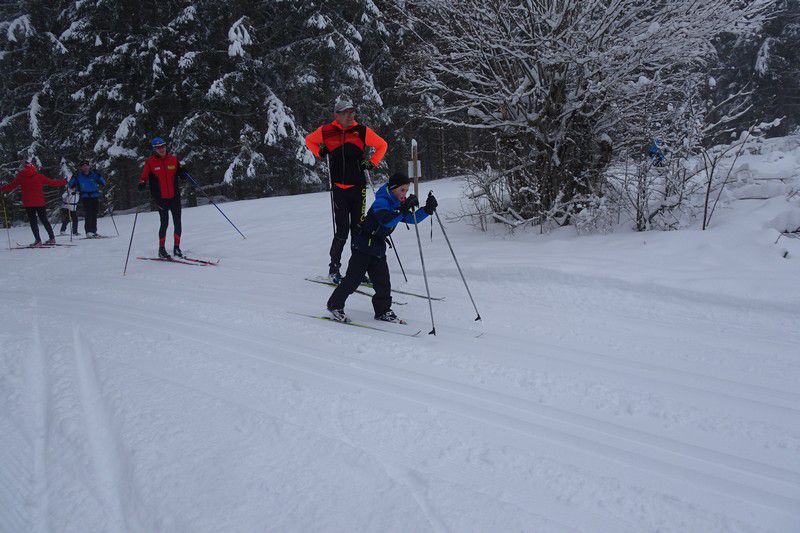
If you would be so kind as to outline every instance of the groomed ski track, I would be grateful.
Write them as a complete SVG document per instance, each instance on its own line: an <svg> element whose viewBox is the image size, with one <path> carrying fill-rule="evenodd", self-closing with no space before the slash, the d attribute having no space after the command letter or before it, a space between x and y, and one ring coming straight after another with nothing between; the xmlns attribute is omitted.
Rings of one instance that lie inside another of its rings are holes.
<svg viewBox="0 0 800 533"><path fill-rule="evenodd" d="M429 336L428 301L414 299L396 310L421 337L406 338L288 315L287 311L320 314L331 289L303 280L324 270L331 228L324 193L222 205L249 238L244 242L210 206L184 210L184 247L195 256L224 257L217 269L166 269L147 261L133 262L121 277L127 239L88 241L44 255L2 253L0 352L0 531L225 531L229 530L584 531L793 531L800 528L800 369L799 289L782 285L782 265L764 282L769 263L736 270L726 233L692 246L714 249L705 260L708 284L664 259L682 246L672 235L646 235L658 257L649 257L634 246L644 237L629 234L579 239L492 238L456 221L447 226L486 324L473 324L474 313L440 234L421 231L431 285L446 301L433 303L438 337ZM414 233L400 226L394 236L411 283L404 285L393 257L388 258L395 284L419 291L423 286ZM131 255L154 252L156 213L141 213ZM432 185L445 212L458 210L459 184L445 180ZM346 310L358 321L371 320L369 299L352 297ZM121 235L131 230L132 216L116 216ZM741 277L729 285L713 280L729 273ZM20 226L11 235L21 240L28 229Z"/></svg>

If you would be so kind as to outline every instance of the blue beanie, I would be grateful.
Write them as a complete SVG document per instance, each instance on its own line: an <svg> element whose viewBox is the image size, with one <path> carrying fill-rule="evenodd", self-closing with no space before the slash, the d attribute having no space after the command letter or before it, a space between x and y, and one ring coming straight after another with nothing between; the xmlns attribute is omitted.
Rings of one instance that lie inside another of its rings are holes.
<svg viewBox="0 0 800 533"><path fill-rule="evenodd" d="M152 147L154 147L166 145L166 142L160 137L156 137L152 139L150 143Z"/></svg>

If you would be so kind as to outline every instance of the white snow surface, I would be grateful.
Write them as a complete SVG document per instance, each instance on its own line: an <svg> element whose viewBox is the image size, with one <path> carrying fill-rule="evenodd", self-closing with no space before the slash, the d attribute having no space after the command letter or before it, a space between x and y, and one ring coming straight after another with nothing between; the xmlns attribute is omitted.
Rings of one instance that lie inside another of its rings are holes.
<svg viewBox="0 0 800 533"><path fill-rule="evenodd" d="M249 238L242 240L211 205L184 210L183 250L191 256L223 259L217 267L201 267L136 260L155 253L158 216L150 211L139 214L127 276L121 274L134 215L116 216L121 238L77 241L75 247L0 252L0 531L285 531L800 532L800 240L778 237L770 223L793 199L739 200L715 216L712 229L577 237L569 227L549 235L482 233L455 216L461 208L461 184L454 180L421 183L421 193L434 189L446 227L484 321L479 324L441 232L427 221L419 226L431 292L446 299L433 305L437 336L431 335L427 301L400 295L395 310L411 324L382 326L422 334L415 338L334 324L288 313L322 314L331 289L303 278L326 273L331 228L328 193L226 203L220 206ZM390 250L389 263L395 288L425 291L415 234L401 225L394 234L410 282L405 283ZM354 293L345 307L353 318L373 325L370 299ZM11 229L11 241L29 242L30 230L22 226ZM100 234L114 235L111 219L99 219Z"/></svg>

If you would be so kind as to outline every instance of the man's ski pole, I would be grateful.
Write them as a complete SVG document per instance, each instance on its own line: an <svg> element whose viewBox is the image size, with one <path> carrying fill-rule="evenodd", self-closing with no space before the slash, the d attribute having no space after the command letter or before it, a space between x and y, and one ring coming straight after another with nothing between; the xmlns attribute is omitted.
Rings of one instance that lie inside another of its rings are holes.
<svg viewBox="0 0 800 533"><path fill-rule="evenodd" d="M389 234L388 239L390 247L394 250L399 265L405 281L407 284L408 279L401 261L399 257L399 254L391 236ZM375 189L369 171L365 171L366 176L371 188L374 196L375 194Z"/></svg>
<svg viewBox="0 0 800 533"><path fill-rule="evenodd" d="M12 248L10 236L10 225L9 223L5 205L5 196L1 193L0 196L2 199L4 219L5 224L7 232L9 250L13 249Z"/></svg>
<svg viewBox="0 0 800 533"><path fill-rule="evenodd" d="M130 253L135 230L136 223L138 218L139 206L137 202L137 206L134 220L130 238L129 245L126 257L125 265L123 273L124 277L126 274Z"/></svg>
<svg viewBox="0 0 800 533"><path fill-rule="evenodd" d="M436 335L435 325L432 308L432 302L427 277L426 271L419 233L416 216L416 209L412 207L412 213L414 220L414 224L419 250L423 274L429 306L432 325L432 330L428 333L431 334Z"/></svg>
<svg viewBox="0 0 800 533"><path fill-rule="evenodd" d="M450 242L443 225L437 212L435 212L435 217L438 222L454 260L458 270L469 296L469 297L476 312L476 316L475 321L481 321L481 317L479 313L476 305L469 288L464 275L454 252Z"/></svg>
<svg viewBox="0 0 800 533"><path fill-rule="evenodd" d="M236 230L245 240L246 238L245 236L236 226L224 213L211 198L199 185L193 177L187 172L183 174L192 182L194 186L204 194L209 201Z"/></svg>
<svg viewBox="0 0 800 533"><path fill-rule="evenodd" d="M116 224L114 219L112 210L111 205L107 205L107 212L110 216L113 224L114 225L117 236L119 236L120 235Z"/></svg>
<svg viewBox="0 0 800 533"><path fill-rule="evenodd" d="M333 185L332 179L332 175L330 167L330 159L329 154L326 154L326 163L329 181L329 190L331 207L332 227L334 239L336 236L336 231L334 211Z"/></svg>

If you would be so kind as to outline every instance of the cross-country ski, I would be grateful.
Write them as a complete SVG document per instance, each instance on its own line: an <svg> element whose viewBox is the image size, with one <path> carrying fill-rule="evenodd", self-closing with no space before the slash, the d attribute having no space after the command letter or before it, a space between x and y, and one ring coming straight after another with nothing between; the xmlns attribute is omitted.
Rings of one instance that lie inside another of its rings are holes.
<svg viewBox="0 0 800 533"><path fill-rule="evenodd" d="M422 332L422 330L410 331L404 331L397 329L388 329L388 327L379 327L361 322L349 320L347 321L340 321L333 318L331 316L300 313L290 311L289 313L295 315L326 321L347 326L350 326L393 334L411 337L418 337Z"/></svg>

